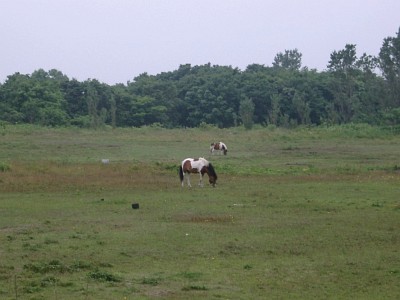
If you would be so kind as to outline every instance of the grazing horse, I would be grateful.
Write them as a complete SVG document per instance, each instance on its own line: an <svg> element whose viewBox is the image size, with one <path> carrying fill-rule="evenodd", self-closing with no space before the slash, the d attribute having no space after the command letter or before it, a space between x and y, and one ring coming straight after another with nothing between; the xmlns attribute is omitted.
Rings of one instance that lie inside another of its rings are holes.
<svg viewBox="0 0 400 300"><path fill-rule="evenodd" d="M227 155L228 150L226 144L225 144L222 142L218 142L216 143L212 143L210 146L210 152L212 155L214 151L220 151L220 155L221 154Z"/></svg>
<svg viewBox="0 0 400 300"><path fill-rule="evenodd" d="M209 178L209 182L214 188L217 180L217 175L212 164L205 159L201 157L195 159L191 158L187 158L183 160L179 169L179 174L181 182L182 188L184 185L184 177L187 176L187 185L191 188L190 179L190 173L196 173L200 174L199 186L203 187L203 181L202 181L204 174L207 174Z"/></svg>

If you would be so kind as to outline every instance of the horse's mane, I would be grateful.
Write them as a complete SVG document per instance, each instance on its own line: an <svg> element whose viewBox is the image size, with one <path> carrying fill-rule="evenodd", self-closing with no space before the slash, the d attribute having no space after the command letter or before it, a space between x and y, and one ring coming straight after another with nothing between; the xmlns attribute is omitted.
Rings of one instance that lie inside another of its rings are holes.
<svg viewBox="0 0 400 300"><path fill-rule="evenodd" d="M217 179L217 175L213 166L211 163L209 163L208 168L209 175L213 176L213 178L214 176L216 180Z"/></svg>

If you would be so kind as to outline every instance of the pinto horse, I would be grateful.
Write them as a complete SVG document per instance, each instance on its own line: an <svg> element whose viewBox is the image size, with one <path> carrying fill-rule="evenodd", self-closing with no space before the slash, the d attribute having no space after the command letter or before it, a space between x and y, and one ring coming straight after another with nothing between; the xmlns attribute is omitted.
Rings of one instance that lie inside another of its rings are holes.
<svg viewBox="0 0 400 300"><path fill-rule="evenodd" d="M184 178L186 175L187 181L187 185L191 188L190 179L190 173L196 173L200 174L199 186L203 187L203 181L202 181L204 174L207 174L209 178L209 182L214 188L217 180L217 175L212 164L205 159L201 157L195 159L191 158L187 158L183 160L179 169L179 174L181 182L182 188L184 185Z"/></svg>
<svg viewBox="0 0 400 300"><path fill-rule="evenodd" d="M212 143L210 146L210 152L212 155L214 151L220 151L221 154L227 155L228 150L226 144L225 144L222 142L218 142L216 143Z"/></svg>

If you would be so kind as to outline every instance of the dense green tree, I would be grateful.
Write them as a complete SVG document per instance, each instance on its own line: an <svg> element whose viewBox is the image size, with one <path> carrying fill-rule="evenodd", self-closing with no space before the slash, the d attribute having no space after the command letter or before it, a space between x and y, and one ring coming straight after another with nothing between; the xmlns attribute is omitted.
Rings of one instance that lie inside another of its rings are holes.
<svg viewBox="0 0 400 300"><path fill-rule="evenodd" d="M115 123L117 127L130 126L134 126L136 125L132 117L134 110L134 97L130 94L125 86L121 84L116 84L118 85L113 86L112 91L116 107L115 116Z"/></svg>
<svg viewBox="0 0 400 300"><path fill-rule="evenodd" d="M268 123L274 125L279 125L279 120L281 117L281 107L280 109L281 96L278 94L272 94L270 97L271 103L271 107L268 114Z"/></svg>
<svg viewBox="0 0 400 300"><path fill-rule="evenodd" d="M172 127L177 125L175 121L180 116L177 116L176 107L178 102L177 95L177 90L174 81L169 79L164 73L158 76L150 76L146 73L144 73L135 78L134 81L128 84L128 90L131 95L141 96L146 98L135 98L139 101L138 104L141 108L141 112L143 125L150 125L154 123L162 124L167 127ZM148 103L143 106L142 103Z"/></svg>
<svg viewBox="0 0 400 300"><path fill-rule="evenodd" d="M90 120L90 126L94 128L98 128L107 125L112 125L112 114L111 114L113 102L113 98L112 91L111 87L106 84L102 83L95 79L89 79L84 82L85 89L84 94L87 105L87 109Z"/></svg>
<svg viewBox="0 0 400 300"><path fill-rule="evenodd" d="M293 92L287 94L291 101L285 101L289 107L285 108L291 113L290 116L293 124L314 124L318 125L326 119L326 116L328 103L332 101L333 97L330 87L330 83L332 79L332 76L324 72L318 73L314 70L309 71L305 69L293 73L283 79L287 88L291 88Z"/></svg>
<svg viewBox="0 0 400 300"><path fill-rule="evenodd" d="M240 71L231 67L216 66L206 65L193 67L180 81L177 85L178 91L177 96L183 100L179 104L182 126L196 127L201 123L213 124L220 127L227 127L234 126L237 121L237 115L240 99L239 80L240 82Z"/></svg>
<svg viewBox="0 0 400 300"><path fill-rule="evenodd" d="M0 117L6 121L13 122L22 122L45 125L63 125L68 123L68 117L65 111L66 104L61 91L59 82L52 79L47 72L41 69L36 71L30 76L17 73L11 76L9 76L2 88L2 94L3 100L1 105L3 109Z"/></svg>
<svg viewBox="0 0 400 300"><path fill-rule="evenodd" d="M352 44L346 44L345 49L338 51L333 51L330 56L330 60L328 66L328 70L341 74L339 75L350 76L356 67L357 56L356 55L356 45Z"/></svg>
<svg viewBox="0 0 400 300"><path fill-rule="evenodd" d="M386 88L384 79L376 74L375 71L378 65L378 59L365 53L358 59L357 64L359 70L357 78L357 82L359 99L359 105L355 111L353 121L375 124L381 123L380 118L380 110L385 107L390 106L388 89Z"/></svg>
<svg viewBox="0 0 400 300"><path fill-rule="evenodd" d="M25 117L23 112L21 110L22 105L28 98L28 92L31 87L30 79L28 75L23 75L19 73L15 73L15 74L8 76L4 84L1 86L0 119L12 123L20 123L25 121Z"/></svg>
<svg viewBox="0 0 400 300"><path fill-rule="evenodd" d="M303 124L307 125L310 124L310 108L309 104L306 100L305 93L299 92L295 92L294 97L293 95L292 102L293 108L295 112L295 118L294 118L297 122L299 124Z"/></svg>
<svg viewBox="0 0 400 300"><path fill-rule="evenodd" d="M240 117L245 128L245 129L249 130L252 129L254 123L253 120L255 106L253 102L250 98L245 97L244 99L240 101L240 106L239 111Z"/></svg>
<svg viewBox="0 0 400 300"><path fill-rule="evenodd" d="M272 95L279 95L283 88L280 78L275 71L271 68L253 65L243 73L241 83L243 94L252 100L255 106L254 118L254 122L260 124L266 124L270 123L269 116L273 106L271 99Z"/></svg>
<svg viewBox="0 0 400 300"><path fill-rule="evenodd" d="M300 70L302 63L302 53L299 52L297 48L293 50L285 50L285 52L284 53L280 52L275 56L273 63L273 67L277 68L281 68L289 70Z"/></svg>
<svg viewBox="0 0 400 300"><path fill-rule="evenodd" d="M90 127L90 120L88 112L88 107L86 99L86 84L78 81L75 79L70 80L61 82L61 90L63 94L66 104L66 112L69 118L72 125L82 127Z"/></svg>
<svg viewBox="0 0 400 300"><path fill-rule="evenodd" d="M85 94L87 106L88 114L90 118L90 126L93 128L97 128L103 125L104 125L105 118L104 111L99 108L99 102L100 98L96 89L94 85L89 81L86 88Z"/></svg>
<svg viewBox="0 0 400 300"><path fill-rule="evenodd" d="M359 100L358 96L355 92L357 88L356 74L358 69L357 64L356 45L350 44L346 44L345 49L339 51L335 51L331 53L328 69L333 74L334 78L332 88L334 92L334 107L337 112L340 119L335 121L342 123L350 122L359 104Z"/></svg>
<svg viewBox="0 0 400 300"><path fill-rule="evenodd" d="M392 100L394 106L400 106L400 28L395 37L388 37L384 39L383 44L380 50L379 57L379 64L382 71L383 75L387 81L389 87Z"/></svg>

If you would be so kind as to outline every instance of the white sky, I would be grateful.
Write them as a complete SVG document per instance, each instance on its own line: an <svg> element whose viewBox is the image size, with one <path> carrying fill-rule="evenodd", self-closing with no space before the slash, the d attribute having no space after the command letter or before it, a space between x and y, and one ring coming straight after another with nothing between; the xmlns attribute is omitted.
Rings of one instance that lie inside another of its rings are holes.
<svg viewBox="0 0 400 300"><path fill-rule="evenodd" d="M27 75L40 68L46 70L57 69L69 77L82 81L91 78L109 84L126 83L142 73L156 74L175 70L182 64L202 65L209 62L213 65L230 65L244 70L249 64L257 63L271 66L276 53L297 48L303 54L302 65L322 71L326 68L333 50L343 50L346 44L357 44L357 56L364 54L378 55L384 38L397 35L400 25L400 0L394 0L106 0L0 0L0 83L4 83L7 77L17 72Z"/></svg>

